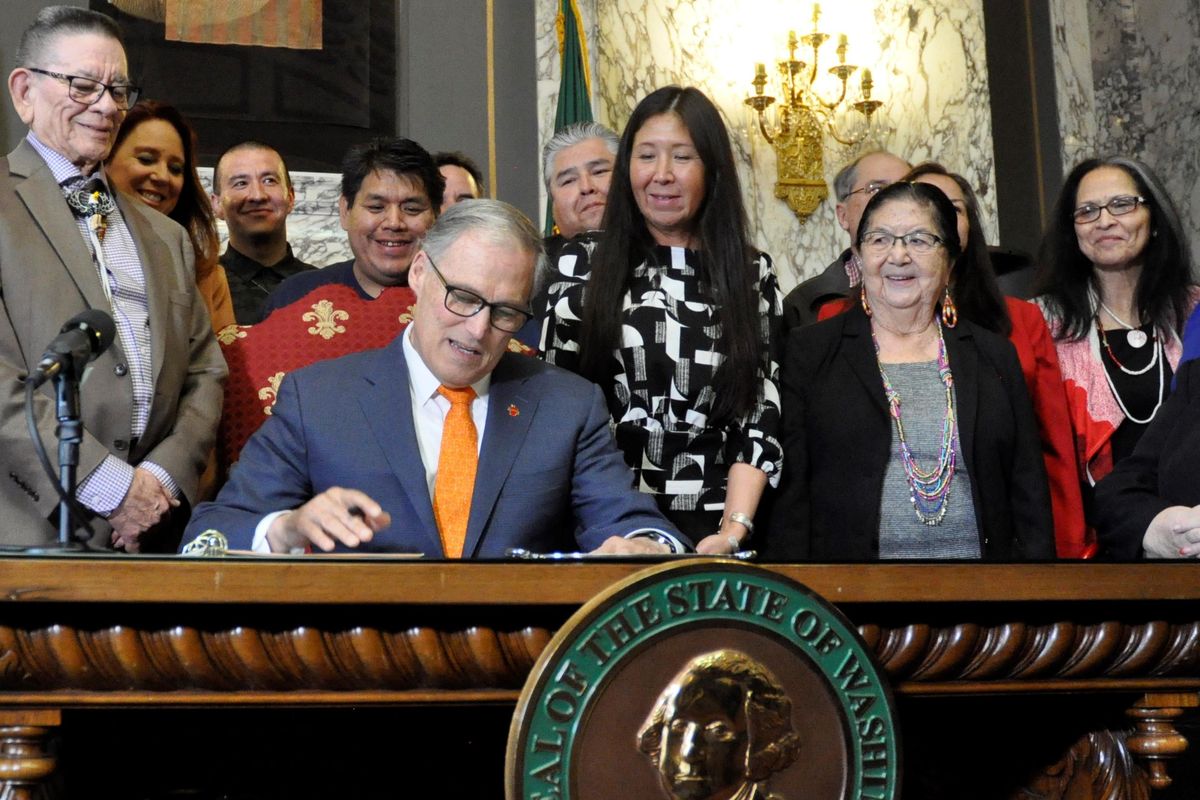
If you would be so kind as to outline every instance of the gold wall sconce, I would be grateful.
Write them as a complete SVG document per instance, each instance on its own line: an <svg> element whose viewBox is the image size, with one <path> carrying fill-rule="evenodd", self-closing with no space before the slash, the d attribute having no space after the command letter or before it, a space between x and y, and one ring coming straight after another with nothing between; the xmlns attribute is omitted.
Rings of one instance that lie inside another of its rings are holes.
<svg viewBox="0 0 1200 800"><path fill-rule="evenodd" d="M845 34L840 35L836 50L838 63L827 70L840 81L840 93L836 100L829 101L819 95L816 89L820 48L831 36L818 30L820 7L814 3L812 17L813 31L797 39L794 30L788 33L788 58L777 62L779 77L775 87L781 98L764 94L769 82L765 64L757 63L752 84L756 92L743 101L756 112L760 133L775 151L777 158L777 179L774 196L785 201L803 223L828 195L823 166L824 137L826 133L841 144L849 146L860 144L870 135L872 115L884 104L871 97L874 85L870 69L861 71L861 100L846 104L850 76L857 70L857 66L845 63L849 40ZM834 114L847 107L863 115L867 123L858 134L837 130ZM796 58L796 51L801 44L811 48L811 64Z"/></svg>

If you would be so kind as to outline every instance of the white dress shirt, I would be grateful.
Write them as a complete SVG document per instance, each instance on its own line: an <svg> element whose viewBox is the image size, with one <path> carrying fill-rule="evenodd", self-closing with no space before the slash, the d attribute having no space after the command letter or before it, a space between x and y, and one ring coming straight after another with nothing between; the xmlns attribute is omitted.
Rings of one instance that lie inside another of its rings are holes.
<svg viewBox="0 0 1200 800"><path fill-rule="evenodd" d="M446 416L451 406L450 401L438 392L441 383L432 373L413 345L410 325L404 332L402 343L406 360L413 422L430 498L432 499L436 480L442 435ZM490 372L472 385L477 395L471 405L471 414L477 430L477 447L481 446L485 432L490 382ZM252 547L255 552L270 553L270 548L265 536L272 522L289 510L282 510L266 515L256 527ZM303 548L294 548L293 553L303 552Z"/></svg>

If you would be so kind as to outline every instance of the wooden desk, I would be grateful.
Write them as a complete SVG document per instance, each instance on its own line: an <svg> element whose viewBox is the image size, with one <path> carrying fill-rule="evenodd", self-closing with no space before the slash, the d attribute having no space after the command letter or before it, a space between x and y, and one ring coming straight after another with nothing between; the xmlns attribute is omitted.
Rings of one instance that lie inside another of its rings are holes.
<svg viewBox="0 0 1200 800"><path fill-rule="evenodd" d="M284 560L13 556L0 559L0 777L16 798L24 796L55 767L43 744L68 709L103 707L313 706L513 702L531 666L559 624L597 592L644 567L645 563L455 563L317 558ZM1110 744L1148 758L1150 782L1169 784L1163 760L1187 746L1170 722L1200 696L1200 568L1192 564L1064 565L773 565L768 568L800 581L840 607L875 650L899 697L976 695L1125 694L1136 736Z"/></svg>

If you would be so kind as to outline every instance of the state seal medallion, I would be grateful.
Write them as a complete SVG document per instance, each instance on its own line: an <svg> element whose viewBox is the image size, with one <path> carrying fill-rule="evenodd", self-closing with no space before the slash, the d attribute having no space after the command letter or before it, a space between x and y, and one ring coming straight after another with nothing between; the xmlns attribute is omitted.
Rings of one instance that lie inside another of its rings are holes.
<svg viewBox="0 0 1200 800"><path fill-rule="evenodd" d="M512 800L895 800L900 787L900 750L890 690L858 632L838 610L803 585L764 569L722 560L696 559L648 569L607 589L579 610L558 632L537 661L522 692L510 730L506 767L506 797Z"/></svg>

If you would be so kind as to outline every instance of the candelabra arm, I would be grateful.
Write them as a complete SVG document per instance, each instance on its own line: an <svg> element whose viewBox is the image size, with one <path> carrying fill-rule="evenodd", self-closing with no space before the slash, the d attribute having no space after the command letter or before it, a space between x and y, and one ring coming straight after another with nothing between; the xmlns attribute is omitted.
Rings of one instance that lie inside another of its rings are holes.
<svg viewBox="0 0 1200 800"><path fill-rule="evenodd" d="M843 79L840 93L836 101L828 102L824 99L814 90L810 88L810 93L813 98L820 106L829 111L834 111L845 99L847 95L847 84L845 78Z"/></svg>
<svg viewBox="0 0 1200 800"><path fill-rule="evenodd" d="M869 134L869 126L862 135L856 137L844 138L838 133L832 122L828 122L826 127L830 136L842 145L850 147L860 144L866 139Z"/></svg>
<svg viewBox="0 0 1200 800"><path fill-rule="evenodd" d="M870 135L872 114L878 106L867 109L862 107L865 103L861 101L852 106L867 118L865 126L861 135L844 138L837 132L832 116L825 117L827 131L831 137L844 146L856 146L866 140ZM866 104L877 103L879 101L865 101Z"/></svg>
<svg viewBox="0 0 1200 800"><path fill-rule="evenodd" d="M762 112L761 111L757 114L760 133L769 144L774 145L774 138L768 131L765 125Z"/></svg>

